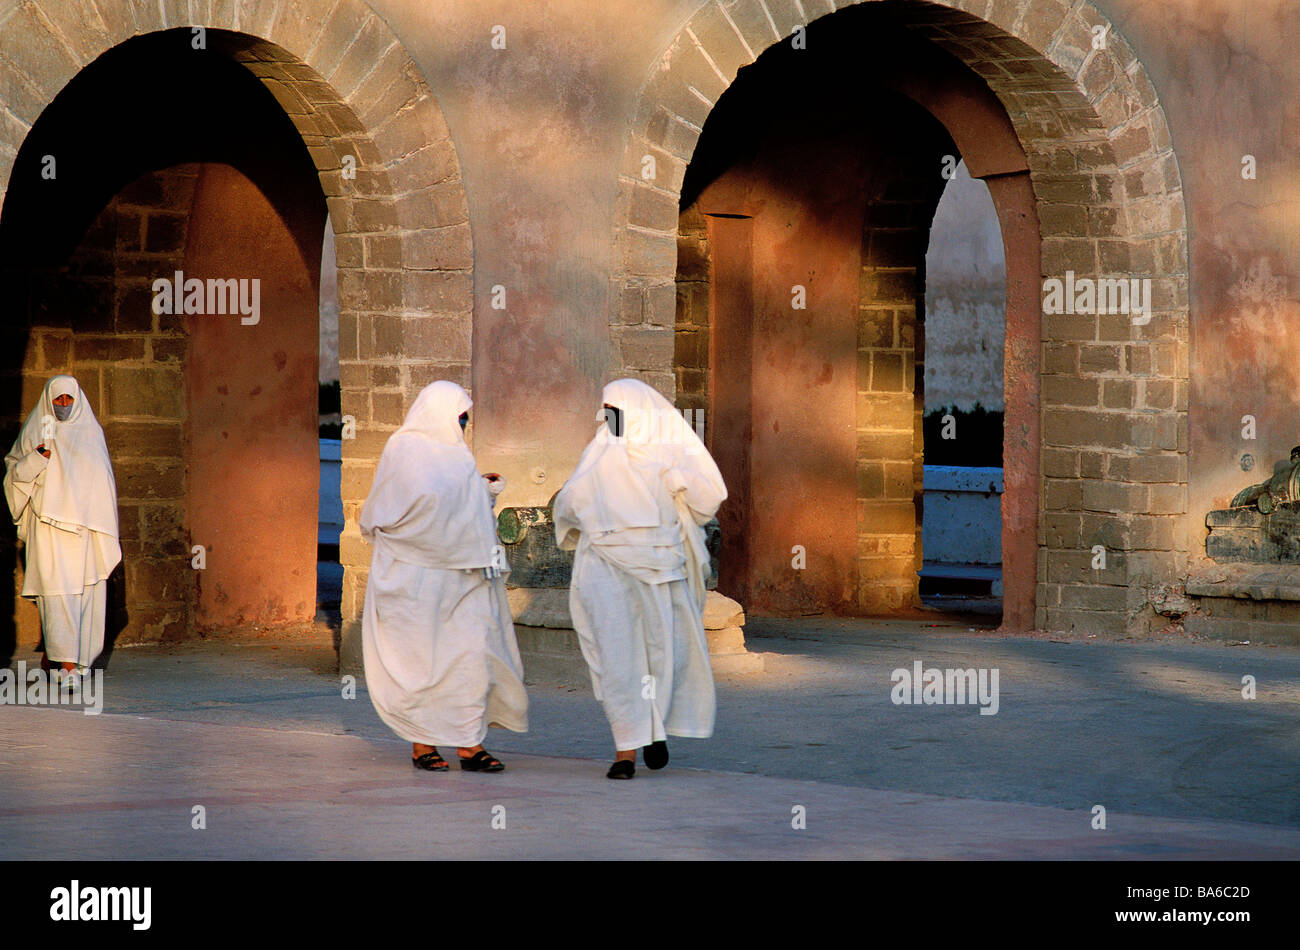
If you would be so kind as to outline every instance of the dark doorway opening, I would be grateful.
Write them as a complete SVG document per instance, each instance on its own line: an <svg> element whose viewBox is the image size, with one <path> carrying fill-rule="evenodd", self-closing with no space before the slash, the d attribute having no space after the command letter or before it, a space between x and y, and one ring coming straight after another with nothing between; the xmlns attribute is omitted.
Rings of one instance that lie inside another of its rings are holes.
<svg viewBox="0 0 1300 950"><path fill-rule="evenodd" d="M205 49L195 49L188 29L141 36L113 48L74 77L38 120L17 156L0 222L7 307L0 381L0 438L11 440L44 380L58 372L76 375L105 430L116 473L123 553L122 622L133 626L133 639L160 640L241 629L309 625L314 621L319 469L317 392L319 276L326 205L314 164L297 130L265 86L230 54L251 40L210 29ZM13 604L11 639L35 630L34 611L13 594L20 559L9 529L0 543L0 576ZM179 284L169 303L159 280Z"/></svg>

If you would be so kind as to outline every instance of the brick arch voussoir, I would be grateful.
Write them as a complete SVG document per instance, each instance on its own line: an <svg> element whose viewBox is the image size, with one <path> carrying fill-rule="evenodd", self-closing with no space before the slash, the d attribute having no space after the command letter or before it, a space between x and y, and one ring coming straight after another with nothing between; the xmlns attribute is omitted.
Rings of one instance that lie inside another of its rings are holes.
<svg viewBox="0 0 1300 950"><path fill-rule="evenodd" d="M359 0L332 3L325 0L192 0L164 0L157 4L132 3L126 0L48 0L40 5L13 0L0 6L0 88L6 92L0 106L0 188L7 189L9 173L26 136L44 109L83 67L120 42L146 33L186 27L231 31L224 39L211 38L232 47L227 51L262 81L301 133L320 175L321 183L344 233L396 227L395 188L389 174L407 155L378 147L357 111L376 113L390 106L400 109L422 104L436 113L437 106L415 67L386 26ZM444 160L459 181L459 169L453 148ZM360 165L345 182L344 161ZM442 143L450 144L443 125Z"/></svg>
<svg viewBox="0 0 1300 950"><path fill-rule="evenodd" d="M1098 206L1098 228L1117 227L1141 244L1178 227L1182 185L1154 88L1129 44L1094 6L1052 0L953 0L943 3L918 3L910 24L981 73L1004 104L1027 153L1047 239L1066 241L1070 233L1054 205ZM793 33L793 22L782 36L773 11L783 5L740 2L704 4L671 41L647 81L620 171L616 234L624 270L611 292L611 323L615 344L628 325L669 327L670 321L652 308L653 288L662 282L663 270L655 274L654 261L663 259L676 228L675 197L709 111L742 66ZM1128 250L1112 246L1091 255L1078 248L1069 259L1090 264L1090 269L1131 270ZM648 179L641 173L648 157L667 169L667 176ZM1143 192L1132 215L1128 205L1135 185ZM1133 256L1139 264L1157 253L1140 247ZM832 13L805 6L810 20ZM1105 35L1103 44L1094 43L1097 29ZM857 3L827 4L839 10Z"/></svg>
<svg viewBox="0 0 1300 950"><path fill-rule="evenodd" d="M0 7L0 88L7 92L0 114L0 187L5 187L20 145L44 108L81 68L121 41L150 32L187 27L229 31L240 39L233 55L258 76L298 128L316 163L326 197L344 198L351 194L356 213L340 215L346 220L373 221L386 217L365 206L385 195L395 199L416 193L422 174L433 171L439 184L460 182L459 161L436 102L418 70L384 22L359 0L166 0L152 5L124 0L49 0L41 5L11 0ZM411 200L401 215L409 230L425 225L468 228L461 201L443 200L417 212ZM357 163L355 176L344 179L344 163ZM453 209L450 220L438 220L448 206Z"/></svg>

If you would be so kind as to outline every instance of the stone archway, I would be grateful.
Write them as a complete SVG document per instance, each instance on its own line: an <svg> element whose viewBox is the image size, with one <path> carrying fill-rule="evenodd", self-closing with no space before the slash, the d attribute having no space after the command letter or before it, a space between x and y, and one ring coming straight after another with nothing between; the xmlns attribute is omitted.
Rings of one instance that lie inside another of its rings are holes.
<svg viewBox="0 0 1300 950"><path fill-rule="evenodd" d="M9 2L0 7L0 188L7 197L20 147L44 110L83 67L134 36L184 29L245 66L274 97L302 137L314 163L336 233L340 316L340 365L343 413L355 420L355 439L344 439L342 491L346 524L339 552L344 569L342 662L358 663L357 633L369 556L356 525L385 437L398 426L415 394L431 379L450 378L470 388L473 250L458 157L439 106L412 59L382 19L360 0L219 0L209 3L52 0L41 4ZM128 639L175 636L175 610L141 614L156 621L127 631ZM151 566L182 578L190 568L186 557Z"/></svg>
<svg viewBox="0 0 1300 950"><path fill-rule="evenodd" d="M1175 523L1186 506L1188 303L1186 222L1178 168L1159 98L1130 46L1092 5L1048 0L874 0L868 5L892 10L908 30L946 51L983 78L1005 110L1025 155L1037 218L1038 280L1011 279L1016 265L1008 255L1008 305L1041 310L1042 280L1073 274L1101 278L1151 277L1151 320L1135 325L1126 314L1042 315L1038 347L1008 353L1008 366L1036 366L1042 406L1036 410L1022 380L1008 376L1008 442L1020 437L1036 465L1025 487L1037 516L1019 529L1034 540L1034 561L1016 566L1033 599L1004 621L1007 629L1052 629L1112 635L1148 629L1155 623L1150 591L1172 581L1187 552L1175 549ZM671 395L678 200L687 166L711 109L742 69L772 45L787 41L805 23L856 3L828 3L814 10L781 0L723 0L701 6L670 43L643 88L621 169L616 223L620 255L611 293L612 374L638 374Z"/></svg>

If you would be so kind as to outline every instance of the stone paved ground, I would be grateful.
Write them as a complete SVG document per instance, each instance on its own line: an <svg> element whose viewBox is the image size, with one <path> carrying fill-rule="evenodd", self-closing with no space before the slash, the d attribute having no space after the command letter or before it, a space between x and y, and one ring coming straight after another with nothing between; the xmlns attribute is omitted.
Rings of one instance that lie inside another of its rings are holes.
<svg viewBox="0 0 1300 950"><path fill-rule="evenodd" d="M1108 643L997 636L952 623L812 620L751 623L750 647L768 654L763 674L719 678L719 721L714 739L673 742L673 768L618 784L602 778L609 756L607 729L587 683L531 683L532 733L492 732L488 746L509 763L503 776L417 773L406 764L409 750L382 727L361 687L355 700L342 698L329 644L306 640L223 642L118 649L109 666L103 715L24 706L0 710L0 858L214 857L773 858L1300 858L1300 649L1233 647L1182 640ZM999 669L1000 712L982 717L973 706L903 706L890 702L890 672L918 660L927 666ZM1107 807L1107 830L1090 829L1091 808ZM1257 699L1241 699L1241 676L1256 676ZM206 808L207 830L190 828L194 805ZM807 829L790 828L794 806L806 808ZM66 836L70 812L83 833Z"/></svg>

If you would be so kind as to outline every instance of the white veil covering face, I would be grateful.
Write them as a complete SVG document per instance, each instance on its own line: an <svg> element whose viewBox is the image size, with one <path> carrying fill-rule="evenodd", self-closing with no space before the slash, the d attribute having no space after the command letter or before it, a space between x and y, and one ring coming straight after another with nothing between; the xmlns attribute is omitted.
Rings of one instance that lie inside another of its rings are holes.
<svg viewBox="0 0 1300 950"><path fill-rule="evenodd" d="M658 546L681 541L687 560L687 575L701 607L709 562L702 529L728 495L719 470L700 439L675 407L653 388L637 379L620 379L603 387L603 402L623 411L623 434L615 436L604 422L556 499L554 509L557 543L562 549L576 548L580 531L593 536L608 534L605 544ZM673 528L672 508L681 531L635 530ZM658 503L665 496L671 499L671 508Z"/></svg>
<svg viewBox="0 0 1300 950"><path fill-rule="evenodd" d="M421 390L400 428L391 436L383 450L372 488L361 513L360 526L363 537L375 545L383 544L394 559L425 567L451 570L489 567L494 564L494 549L497 544L490 491L478 471L457 419L473 405L463 387L449 381L437 381Z"/></svg>
<svg viewBox="0 0 1300 950"><path fill-rule="evenodd" d="M678 410L653 388L637 379L620 379L603 387L603 402L623 411L623 434L615 436L604 421L562 491L567 530L561 533L557 514L557 535L561 547L573 547L576 541L569 533L584 530L592 534L662 526L663 517L650 480L661 476L669 495L676 496L685 488L694 523L705 524L728 495L720 473L702 442Z"/></svg>
<svg viewBox="0 0 1300 950"><path fill-rule="evenodd" d="M90 530L112 540L117 555L109 556L108 571L120 561L119 526L115 481L104 433L75 378L59 374L48 381L7 456L3 488L21 540L26 540L24 511L29 504L36 521L75 533ZM42 475L27 483L15 479L15 464L43 444L51 456ZM58 421L53 399L68 394L75 400L65 421Z"/></svg>

